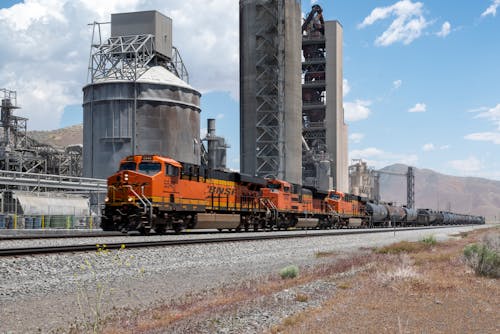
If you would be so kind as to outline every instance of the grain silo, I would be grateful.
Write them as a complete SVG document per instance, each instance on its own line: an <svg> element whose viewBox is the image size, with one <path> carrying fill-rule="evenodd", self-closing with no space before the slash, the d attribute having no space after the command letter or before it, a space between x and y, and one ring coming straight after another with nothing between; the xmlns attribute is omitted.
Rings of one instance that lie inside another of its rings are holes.
<svg viewBox="0 0 500 334"><path fill-rule="evenodd" d="M200 164L200 93L189 85L187 72L177 51L172 45L172 20L157 11L111 14L111 37L105 41L93 45L89 69L89 84L83 88L84 130L84 147L83 156L85 177L105 178L117 170L119 161L128 155L137 154L158 154L168 156L180 161L196 164Z"/></svg>

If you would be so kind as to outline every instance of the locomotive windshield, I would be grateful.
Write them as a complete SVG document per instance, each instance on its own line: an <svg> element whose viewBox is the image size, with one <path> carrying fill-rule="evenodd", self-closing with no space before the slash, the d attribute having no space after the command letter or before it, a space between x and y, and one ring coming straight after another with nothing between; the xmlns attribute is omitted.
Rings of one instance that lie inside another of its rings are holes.
<svg viewBox="0 0 500 334"><path fill-rule="evenodd" d="M134 162L125 162L120 165L120 171L127 170L135 171L136 169L136 163Z"/></svg>
<svg viewBox="0 0 500 334"><path fill-rule="evenodd" d="M267 188L274 189L280 189L281 185L280 184L276 184L268 183L267 186Z"/></svg>
<svg viewBox="0 0 500 334"><path fill-rule="evenodd" d="M161 165L160 163L152 162L141 162L139 165L139 170L137 170L141 173L149 175L153 175L156 174L161 171Z"/></svg>
<svg viewBox="0 0 500 334"><path fill-rule="evenodd" d="M335 200L340 200L340 195L333 192L331 193L330 194L329 198Z"/></svg>

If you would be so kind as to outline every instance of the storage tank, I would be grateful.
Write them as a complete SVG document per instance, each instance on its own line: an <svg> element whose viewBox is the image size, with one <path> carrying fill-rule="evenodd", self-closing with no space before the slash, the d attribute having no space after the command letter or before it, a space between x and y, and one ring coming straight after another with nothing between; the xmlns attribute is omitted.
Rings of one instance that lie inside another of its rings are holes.
<svg viewBox="0 0 500 334"><path fill-rule="evenodd" d="M387 208L383 205L379 205L372 203L367 203L366 206L366 210L367 214L371 217L373 223L374 222L383 222L387 220L388 218L388 212Z"/></svg>
<svg viewBox="0 0 500 334"><path fill-rule="evenodd" d="M83 87L84 149L83 153L84 165L84 177L106 178L117 170L119 161L128 155L137 154L156 154L168 156L180 161L195 164L200 163L200 93L162 66L155 66L150 68L135 81L104 79Z"/></svg>

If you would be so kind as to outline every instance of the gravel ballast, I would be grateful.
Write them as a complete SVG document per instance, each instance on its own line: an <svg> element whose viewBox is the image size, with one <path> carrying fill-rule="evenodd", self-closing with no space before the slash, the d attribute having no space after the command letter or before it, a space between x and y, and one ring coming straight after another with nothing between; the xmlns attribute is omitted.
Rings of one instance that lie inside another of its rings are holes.
<svg viewBox="0 0 500 334"><path fill-rule="evenodd" d="M445 229L389 232L383 233L274 240L199 245L177 246L164 248L126 249L105 254L86 253L0 258L0 333L50 332L58 328L67 329L73 322L84 320L85 316L91 313L88 307L78 306L78 296L91 297L99 290L106 297L102 305L104 314L113 308L143 308L164 303L208 290L230 286L278 272L283 267L292 263L303 269L321 263L322 259L315 256L316 252L351 252L363 247L375 247L403 240L416 241L432 234L438 240L445 240L449 235L471 230L478 227L453 227ZM240 329L245 329L247 324L236 321ZM245 317L241 313L237 319ZM261 317L272 317L265 314Z"/></svg>

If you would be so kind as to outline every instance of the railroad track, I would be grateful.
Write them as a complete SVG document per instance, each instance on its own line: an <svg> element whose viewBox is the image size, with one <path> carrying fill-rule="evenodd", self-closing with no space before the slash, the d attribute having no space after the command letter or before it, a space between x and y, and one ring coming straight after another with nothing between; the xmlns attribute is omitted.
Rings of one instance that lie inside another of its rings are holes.
<svg viewBox="0 0 500 334"><path fill-rule="evenodd" d="M472 225L451 225L447 226L419 227L391 229L387 228L368 230L337 230L325 232L311 231L304 231L303 233L285 234L267 234L247 236L236 236L216 238L188 239L163 240L157 241L128 242L114 243L106 243L106 249L135 248L160 247L172 246L230 242L254 241L278 239L286 239L310 237L316 237L335 236L359 234L380 233L385 233L399 231L406 231L449 228L462 226L466 227ZM55 246L0 249L0 257L5 256L20 256L44 254L64 253L97 251L97 245L93 244L88 244L84 245L77 245Z"/></svg>

